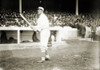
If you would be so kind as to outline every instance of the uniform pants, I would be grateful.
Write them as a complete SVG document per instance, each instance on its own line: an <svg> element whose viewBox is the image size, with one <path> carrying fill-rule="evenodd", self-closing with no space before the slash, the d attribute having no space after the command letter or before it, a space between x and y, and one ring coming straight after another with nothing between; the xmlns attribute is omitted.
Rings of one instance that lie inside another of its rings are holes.
<svg viewBox="0 0 100 70"><path fill-rule="evenodd" d="M40 46L41 52L44 52L49 48L47 47L50 35L50 30L48 29L43 29L40 33Z"/></svg>

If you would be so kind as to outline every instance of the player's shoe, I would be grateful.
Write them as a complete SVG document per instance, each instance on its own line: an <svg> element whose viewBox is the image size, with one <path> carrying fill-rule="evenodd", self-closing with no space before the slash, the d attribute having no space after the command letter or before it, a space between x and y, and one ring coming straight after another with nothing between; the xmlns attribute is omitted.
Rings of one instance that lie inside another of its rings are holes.
<svg viewBox="0 0 100 70"><path fill-rule="evenodd" d="M45 58L46 61L50 61L50 58Z"/></svg>

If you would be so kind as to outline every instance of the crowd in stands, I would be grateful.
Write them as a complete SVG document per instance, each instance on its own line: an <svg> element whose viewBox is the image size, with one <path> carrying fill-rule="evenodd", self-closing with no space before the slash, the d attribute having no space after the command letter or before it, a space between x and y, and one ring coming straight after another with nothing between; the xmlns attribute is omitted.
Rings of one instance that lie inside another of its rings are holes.
<svg viewBox="0 0 100 70"><path fill-rule="evenodd" d="M92 25L100 26L100 19L92 16L92 14L88 15L90 14L85 15L79 14L81 15L77 16L74 14L63 12L56 12L52 11L54 12L49 11L45 11L45 13L48 17L50 21L50 25L53 26L65 26L74 25L76 23L86 26L90 26L89 27ZM0 13L1 18L0 19L0 26L20 26L21 27L22 26L27 27L28 26L25 21L21 18L18 12L14 12L10 10L1 10ZM31 11L23 11L23 14L27 20L31 23L33 23L36 19L36 11L29 10ZM37 24L32 24L35 25Z"/></svg>
<svg viewBox="0 0 100 70"><path fill-rule="evenodd" d="M74 14L66 12L59 12L55 11L57 12L51 11L45 11L45 13L47 16L49 20L50 24L50 26L59 26L63 27L66 26L71 26L73 28L77 28L79 30L79 34L84 38L85 37L86 29L85 27L87 26L88 27L94 27L92 26L100 27L100 15L99 18L95 16L93 15L95 14L79 14L78 16ZM7 27L11 26L18 27L28 27L29 25L21 18L19 13L17 12L16 12L9 10L1 10L0 13L1 18L0 19L0 27ZM36 20L36 11L31 10L29 11L24 11L22 12L25 17L33 26L37 24L33 22L37 21Z"/></svg>

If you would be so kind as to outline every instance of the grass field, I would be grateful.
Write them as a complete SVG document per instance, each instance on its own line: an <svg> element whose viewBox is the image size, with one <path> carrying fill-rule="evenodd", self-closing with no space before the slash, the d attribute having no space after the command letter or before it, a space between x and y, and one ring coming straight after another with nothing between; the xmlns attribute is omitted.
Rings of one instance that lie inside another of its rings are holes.
<svg viewBox="0 0 100 70"><path fill-rule="evenodd" d="M62 45L58 44L60 45L56 45L53 47L49 47L49 51L51 58L51 60L49 61L47 61L43 63L37 63L38 60L40 60L40 49L38 48L34 48L30 49L32 48L18 50L14 50L10 51L12 50L2 51L0 53L0 67L4 69L2 70L98 70L100 69L95 69L95 67L99 61L99 48L100 42L94 42L82 40L66 40L66 45L60 44Z"/></svg>

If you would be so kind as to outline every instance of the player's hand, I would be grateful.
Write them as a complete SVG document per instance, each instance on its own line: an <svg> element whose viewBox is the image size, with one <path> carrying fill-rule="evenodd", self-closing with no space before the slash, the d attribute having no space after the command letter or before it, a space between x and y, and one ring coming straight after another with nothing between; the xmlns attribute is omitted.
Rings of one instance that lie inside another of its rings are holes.
<svg viewBox="0 0 100 70"><path fill-rule="evenodd" d="M40 32L41 30L42 29L38 27L37 30L38 31Z"/></svg>
<svg viewBox="0 0 100 70"><path fill-rule="evenodd" d="M40 32L42 30L38 27L34 26L29 26L35 31Z"/></svg>
<svg viewBox="0 0 100 70"><path fill-rule="evenodd" d="M37 30L33 27L35 26L30 26L30 28L34 30L35 31Z"/></svg>

